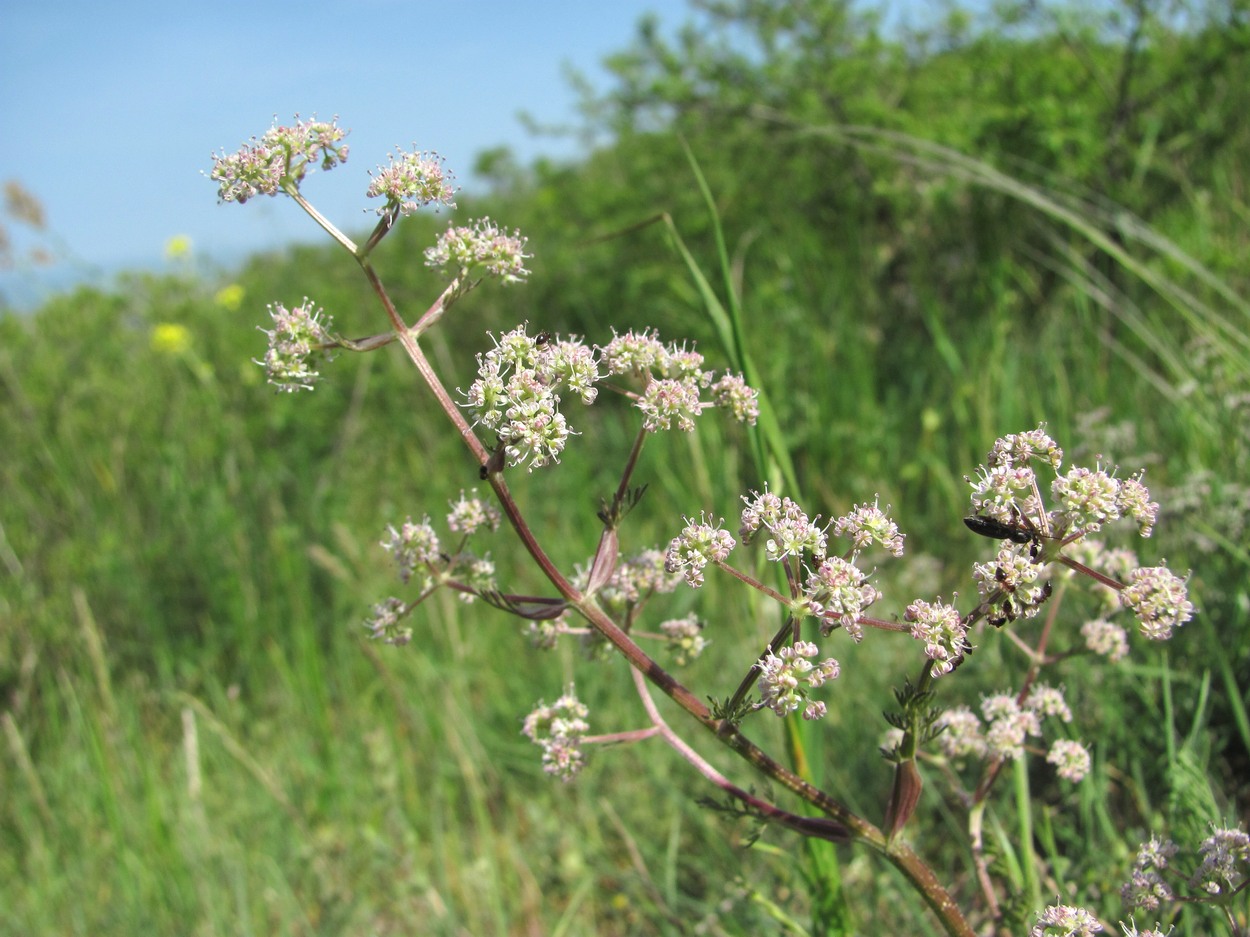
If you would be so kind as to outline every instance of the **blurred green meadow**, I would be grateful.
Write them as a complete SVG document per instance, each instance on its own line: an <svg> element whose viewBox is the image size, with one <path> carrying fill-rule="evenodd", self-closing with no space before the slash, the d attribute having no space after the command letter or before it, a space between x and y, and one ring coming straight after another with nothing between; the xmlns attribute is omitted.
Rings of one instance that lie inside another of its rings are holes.
<svg viewBox="0 0 1250 937"><path fill-rule="evenodd" d="M1196 618L1161 648L1139 641L1119 668L1073 658L1059 673L1096 770L1077 787L1037 770L1036 848L1049 864L1045 890L1119 918L1117 891L1139 842L1154 831L1201 838L1209 821L1244 822L1250 810L1248 471L1250 464L1250 203L1247 195L1250 28L1244 4L1198 5L1183 24L1127 3L1092 19L1005 7L987 30L954 12L941 30L888 39L838 3L737 5L673 48L647 27L612 61L615 89L586 103L586 121L614 140L575 165L516 166L502 150L480 157L492 193L463 199L456 220L486 214L530 237L531 282L473 292L423 342L448 387L466 387L493 334L520 325L608 342L614 329L657 327L663 340L690 338L716 367L729 361L673 230L723 303L741 302L744 340L784 434L804 506L829 518L879 496L908 536L906 558L878 566L884 618L916 598L975 594L968 566L987 546L963 527L969 474L997 436L1045 423L1072 459L1139 470L1164 510L1155 538L1137 544L1142 561L1191 571ZM384 331L385 319L351 258L330 243L255 257L238 271L129 275L111 289L82 288L0 321L0 934L187 935L820 933L798 837L706 809L709 786L657 742L603 749L571 785L547 779L519 720L574 679L599 733L643 724L622 662L590 663L572 643L548 654L529 647L515 618L442 592L420 610L409 647L372 644L362 623L372 604L400 591L379 541L387 524L428 514L440 525L448 502L478 484L478 469L397 348L337 358L314 394L273 394L262 372L264 304L312 298L347 336ZM877 823L891 774L877 750L892 689L917 672L919 656L909 639L871 632L860 646L832 640L844 672L827 697L831 716L808 734L822 786ZM695 432L649 440L636 478L650 488L621 531L623 553L664 544L700 509L731 518L758 478L739 427L706 418ZM509 481L562 567L588 562L600 533L595 511L611 491L637 425L629 408L606 399L568 415L578 431L560 465ZM679 676L701 695L727 696L779 623L778 611L709 577L709 588L661 597L654 622L698 608L712 647ZM919 900L865 853L839 854L851 934L937 933ZM961 814L932 776L908 837L970 907L975 897ZM446 219L407 219L374 260L402 312L413 322L442 288L419 260ZM989 634L938 703L949 706L1015 685L1027 662L1000 634ZM541 589L504 529L488 544L509 592ZM693 743L743 787L756 783L748 770L696 735ZM784 746L782 721L756 717L748 731L763 744ZM1216 932L1194 908L1178 919L1178 935ZM1069 605L1057 625L1079 646L1080 608ZM718 43L718 26L759 43L747 49Z"/></svg>

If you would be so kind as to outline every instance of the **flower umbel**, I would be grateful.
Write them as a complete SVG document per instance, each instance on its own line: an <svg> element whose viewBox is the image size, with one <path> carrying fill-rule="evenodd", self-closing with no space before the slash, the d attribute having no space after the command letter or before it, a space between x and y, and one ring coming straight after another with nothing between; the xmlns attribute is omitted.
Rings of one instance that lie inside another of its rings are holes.
<svg viewBox="0 0 1250 937"><path fill-rule="evenodd" d="M1030 931L1030 937L1090 937L1105 930L1102 924L1085 908L1056 905L1046 908L1039 916L1039 920Z"/></svg>
<svg viewBox="0 0 1250 937"><path fill-rule="evenodd" d="M1119 498L1120 482L1104 470L1077 466L1072 468L1067 474L1057 477L1051 487L1052 494L1062 509L1066 529L1096 532L1104 524L1119 518Z"/></svg>
<svg viewBox="0 0 1250 937"><path fill-rule="evenodd" d="M1072 740L1057 740L1051 747L1047 757L1048 763L1055 765L1059 776L1074 783L1083 779L1088 773L1091 767L1091 760L1088 750L1079 742Z"/></svg>
<svg viewBox="0 0 1250 937"><path fill-rule="evenodd" d="M651 433L670 429L675 425L683 431L692 432L695 426L695 420L701 409L699 386L695 381L688 379L663 379L650 381L637 405L644 415L644 428Z"/></svg>
<svg viewBox="0 0 1250 937"><path fill-rule="evenodd" d="M995 441L986 461L988 466L1012 465L1033 460L1045 461L1054 469L1058 469L1063 460L1063 450L1044 432L1044 424L1036 429L1017 434L1009 434Z"/></svg>
<svg viewBox="0 0 1250 937"><path fill-rule="evenodd" d="M1122 900L1130 909L1155 911L1162 902L1171 901L1175 895L1160 873L1167 869L1170 859L1179 849L1169 840L1160 840L1154 836L1139 849L1129 880L1121 889Z"/></svg>
<svg viewBox="0 0 1250 937"><path fill-rule="evenodd" d="M1081 631L1088 649L1094 653L1105 656L1112 664L1121 660L1128 654L1128 644L1125 629L1102 618L1092 620L1083 625Z"/></svg>
<svg viewBox="0 0 1250 937"><path fill-rule="evenodd" d="M954 606L939 602L931 603L917 599L907 607L903 620L911 622L911 636L926 643L925 654L935 662L932 671L935 677L950 673L969 647L967 640L967 626Z"/></svg>
<svg viewBox="0 0 1250 937"><path fill-rule="evenodd" d="M629 395L644 415L644 430L654 432L676 428L691 432L695 420L703 411L714 406L726 408L739 421L754 425L759 413L757 391L746 385L742 377L728 374L717 379L712 371L702 369L704 357L693 349L672 343L664 344L653 330L615 335L600 351L600 362L609 375L627 375L643 382L643 392ZM708 402L701 399L704 390L709 390L712 400Z"/></svg>
<svg viewBox="0 0 1250 937"><path fill-rule="evenodd" d="M480 558L468 553L457 557L459 567L463 570L464 583L470 591L457 590L457 599L466 604L472 604L479 595L498 591L495 565L489 554Z"/></svg>
<svg viewBox="0 0 1250 937"><path fill-rule="evenodd" d="M849 561L837 556L826 558L808 578L804 588L811 610L820 620L821 632L827 634L840 625L857 643L863 638L863 629L858 620L866 608L881 598L881 593L867 581L865 574Z"/></svg>
<svg viewBox="0 0 1250 937"><path fill-rule="evenodd" d="M878 507L878 503L875 499L872 504L855 505L851 513L839 517L835 522L833 530L835 536L846 536L851 538L853 553L860 553L876 542L897 558L903 555L905 536L899 530L897 525Z"/></svg>
<svg viewBox="0 0 1250 937"><path fill-rule="evenodd" d="M280 304L269 304L269 310L275 327L271 330L259 329L269 337L269 347L263 360L255 362L266 367L269 382L283 391L311 390L320 373L312 367L322 359L329 360L333 355L326 349L333 343L328 331L331 321L327 316L323 322L321 309L315 309L306 296L301 305L289 310Z"/></svg>
<svg viewBox="0 0 1250 937"><path fill-rule="evenodd" d="M1141 480L1141 475L1136 475L1121 482L1118 499L1121 516L1130 516L1138 522L1140 535L1144 538L1149 537L1157 520L1160 504L1149 500L1149 492Z"/></svg>
<svg viewBox="0 0 1250 937"><path fill-rule="evenodd" d="M1120 599L1124 606L1130 608L1139 620L1141 633L1150 640L1165 640L1171 637L1174 629L1182 625L1192 617L1193 607L1187 598L1187 583L1164 566L1139 568L1130 573L1130 584L1120 592Z"/></svg>
<svg viewBox="0 0 1250 937"><path fill-rule="evenodd" d="M1201 842L1199 850L1203 858L1202 865L1194 876L1194 881L1209 894L1217 895L1226 893L1245 881L1250 873L1250 836L1240 829L1234 828L1213 829L1212 835Z"/></svg>
<svg viewBox="0 0 1250 937"><path fill-rule="evenodd" d="M451 278L468 278L486 275L498 277L506 284L521 282L530 274L523 261L531 256L523 252L528 240L515 231L510 234L495 225L489 218L481 218L468 226L450 227L439 238L435 246L425 251L426 265L431 268L440 269Z"/></svg>
<svg viewBox="0 0 1250 937"><path fill-rule="evenodd" d="M722 562L736 545L734 538L720 526L708 523L705 516L701 514L699 523L689 519L680 535L671 541L666 555L665 570L670 573L682 573L688 585L697 589L704 581L703 570L709 562Z"/></svg>
<svg viewBox="0 0 1250 937"><path fill-rule="evenodd" d="M597 391L593 384L600 376L589 349L573 339L557 342L547 339L540 348L536 337L527 335L525 327L521 326L499 337L495 348L479 357L478 377L464 394L467 406L474 414L476 423L497 431L509 464L527 464L531 470L557 460L572 432L559 408L562 401L561 391L568 385L586 404L594 401Z"/></svg>
<svg viewBox="0 0 1250 937"><path fill-rule="evenodd" d="M1034 470L1026 466L994 465L983 469L978 479L968 479L973 489L971 504L976 513L1003 523L1012 524L1020 517L1034 518L1038 511L1035 494L1036 480Z"/></svg>
<svg viewBox="0 0 1250 937"><path fill-rule="evenodd" d="M337 145L348 133L336 125L337 117L328 122L313 120L305 122L298 119L297 114L295 122L292 126L276 126L270 129L262 139L262 143L275 147L285 154L288 165L288 173L299 182L312 164L318 164L323 171L328 171L336 165L346 161L349 147Z"/></svg>
<svg viewBox="0 0 1250 937"><path fill-rule="evenodd" d="M1163 902L1173 901L1174 893L1157 871L1146 869L1133 871L1128 882L1121 888L1121 897L1125 904L1132 908L1150 911L1156 910Z"/></svg>
<svg viewBox="0 0 1250 937"><path fill-rule="evenodd" d="M685 666L700 655L709 642L701 634L704 625L693 614L682 618L669 620L661 623L659 627L665 637L668 650L677 666Z"/></svg>
<svg viewBox="0 0 1250 937"><path fill-rule="evenodd" d="M759 415L759 407L758 402L759 392L746 384L742 375L726 374L710 387L714 403L718 406L728 409L737 421L750 425L755 425Z"/></svg>
<svg viewBox="0 0 1250 937"><path fill-rule="evenodd" d="M297 116L293 126L274 126L259 140L253 137L252 142L233 154L213 155L214 165L209 177L219 183L219 201L244 203L256 195L276 196L282 189L283 183L297 186L316 163L324 172L347 160L348 145L339 145L347 132L338 127L335 119L329 122L314 120L302 123Z"/></svg>
<svg viewBox="0 0 1250 937"><path fill-rule="evenodd" d="M584 767L585 759L581 746L589 727L587 720L589 709L576 698L572 684L562 696L549 706L541 702L524 720L523 734L543 749L543 766L545 771L569 782Z"/></svg>
<svg viewBox="0 0 1250 937"><path fill-rule="evenodd" d="M746 506L742 512L739 533L745 543L750 543L762 530L768 537L764 545L769 561L778 562L790 557L799 558L808 555L819 559L825 557L827 546L827 536L817 520L812 520L796 502L765 490L761 493L753 492L754 498L742 498Z"/></svg>
<svg viewBox="0 0 1250 937"><path fill-rule="evenodd" d="M974 564L973 573L980 597L986 603L987 619L993 625L1000 626L1021 617L1027 618L1035 616L1048 593L1040 579L1045 567L1035 562L1030 549L1020 544L1004 542L994 562Z"/></svg>
<svg viewBox="0 0 1250 937"><path fill-rule="evenodd" d="M647 375L663 361L668 353L655 331L630 332L623 335L617 335L605 346L601 350L601 359L609 374L632 375L636 377Z"/></svg>
<svg viewBox="0 0 1250 937"><path fill-rule="evenodd" d="M757 663L760 668L759 686L762 698L761 705L771 709L779 716L785 716L803 707L803 719L812 720L823 718L827 711L824 702L809 701L810 691L839 676L840 664L832 657L815 664L812 660L820 651L813 642L797 641L791 646L784 646L777 653L769 652Z"/></svg>
<svg viewBox="0 0 1250 937"><path fill-rule="evenodd" d="M386 202L375 211L380 215L395 214L408 216L427 204L455 208L453 175L443 167L444 160L438 154L431 152L397 150L396 154L388 156L388 165L377 170L366 193L369 198L383 197Z"/></svg>
<svg viewBox="0 0 1250 937"><path fill-rule="evenodd" d="M467 499L462 489L459 499L451 504L451 510L447 517L448 530L469 536L484 526L493 532L499 528L501 521L500 513L493 505L477 497L476 487Z"/></svg>
<svg viewBox="0 0 1250 937"><path fill-rule="evenodd" d="M956 759L971 756L978 759L984 757L987 752L987 746L980 719L972 710L965 706L957 706L943 713L936 722L943 730L937 738L939 746L947 758Z"/></svg>
<svg viewBox="0 0 1250 937"><path fill-rule="evenodd" d="M986 733L986 740L989 751L993 756L1007 760L1014 760L1023 756L1025 742L1028 736L1037 736L1041 734L1040 720L1034 711L1020 706L1013 695L1004 693L986 697L982 702L982 713L989 724Z"/></svg>
<svg viewBox="0 0 1250 937"><path fill-rule="evenodd" d="M372 638L390 644L400 646L407 644L412 638L412 628L402 624L407 605L400 599L391 597L373 606L371 617L364 624L370 630Z"/></svg>
<svg viewBox="0 0 1250 937"><path fill-rule="evenodd" d="M1162 930L1162 926L1156 922L1155 928L1148 928L1144 930L1139 930L1131 918L1128 925L1121 921L1120 924L1124 937L1170 937L1174 930L1174 926L1170 926L1166 931Z"/></svg>
<svg viewBox="0 0 1250 937"><path fill-rule="evenodd" d="M426 516L420 523L413 523L411 518L407 518L398 531L392 524L387 526L387 537L379 544L391 554L398 568L401 582L407 584L417 566L427 566L439 558L441 547L438 537Z"/></svg>
<svg viewBox="0 0 1250 937"><path fill-rule="evenodd" d="M1153 836L1139 848L1128 882L1121 888L1121 896L1130 910L1157 911L1164 902L1185 901L1208 904L1225 904L1228 897L1245 889L1250 878L1250 837L1239 827L1213 828L1198 848L1202 860L1196 871L1186 880L1173 866L1173 859L1180 850L1173 841ZM1178 894L1185 884L1196 891L1188 895ZM1125 928L1125 934L1137 934L1136 929ZM1157 932L1143 931L1143 936Z"/></svg>
<svg viewBox="0 0 1250 937"><path fill-rule="evenodd" d="M1029 692L1024 702L1026 708L1036 713L1041 717L1055 717L1066 723L1071 723L1073 716L1061 690L1043 683L1036 683Z"/></svg>

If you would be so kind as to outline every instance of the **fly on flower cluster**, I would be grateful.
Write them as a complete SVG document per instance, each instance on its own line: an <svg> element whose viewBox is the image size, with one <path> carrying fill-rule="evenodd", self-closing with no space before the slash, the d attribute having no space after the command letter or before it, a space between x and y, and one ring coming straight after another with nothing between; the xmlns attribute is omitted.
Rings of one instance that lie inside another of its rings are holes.
<svg viewBox="0 0 1250 937"><path fill-rule="evenodd" d="M1036 528L1026 529L1025 527L1006 523L996 519L979 515L969 515L963 519L965 524L972 532L991 539L1006 540L1019 544L1034 542L1038 537Z"/></svg>
<svg viewBox="0 0 1250 937"><path fill-rule="evenodd" d="M1051 539L1049 533L1042 530L1029 518L1013 507L1016 522L1010 523L981 515L970 515L963 518L966 526L975 533L992 539L1009 541L1018 545L1030 544L1029 558L1035 562L1042 554L1042 540Z"/></svg>

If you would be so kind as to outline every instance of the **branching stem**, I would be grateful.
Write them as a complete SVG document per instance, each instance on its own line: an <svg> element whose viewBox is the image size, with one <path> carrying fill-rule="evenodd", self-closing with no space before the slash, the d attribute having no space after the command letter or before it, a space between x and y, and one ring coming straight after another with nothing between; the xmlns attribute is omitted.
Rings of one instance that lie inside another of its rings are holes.
<svg viewBox="0 0 1250 937"><path fill-rule="evenodd" d="M310 216L356 259L387 314L395 336L470 451L476 465L487 465L486 479L498 497L502 509L527 552L560 595L630 662L637 684L645 690L642 677L663 692L705 728L755 768L827 816L829 820L790 814L733 786L666 727L652 704L647 709L667 741L712 781L762 814L802 834L837 840L850 839L864 844L886 857L918 891L952 937L976 937L951 896L926 864L898 838L888 839L881 830L776 761L743 735L739 728L714 718L703 702L647 654L590 597L583 595L550 559L525 520L500 471L490 467L490 454L441 382L418 343L418 335L436 321L464 285L454 280L413 328L409 328L399 314L367 255L391 227L379 225L363 251L322 216L291 186L287 191ZM635 464L641 448L641 435L631 451L631 465ZM626 489L632 470L627 470L620 485ZM650 701L644 692L644 706Z"/></svg>

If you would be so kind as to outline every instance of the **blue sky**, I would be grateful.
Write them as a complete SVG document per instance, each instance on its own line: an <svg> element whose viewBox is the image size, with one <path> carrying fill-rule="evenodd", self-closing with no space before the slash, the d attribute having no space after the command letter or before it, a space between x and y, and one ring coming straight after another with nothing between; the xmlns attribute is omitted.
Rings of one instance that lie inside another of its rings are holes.
<svg viewBox="0 0 1250 937"><path fill-rule="evenodd" d="M165 244L175 235L189 236L197 257L227 260L292 239L317 240L319 232L289 199L259 199L244 206L216 204L215 186L202 175L215 151L235 149L249 137L295 115L340 118L352 150L347 165L307 182L305 192L333 221L351 230L365 227L367 170L385 162L387 150L398 145L439 151L462 185L471 185L472 158L482 149L507 144L525 161L538 154L576 156L573 142L530 136L516 117L523 110L546 124L572 121L574 97L562 70L569 63L602 85L601 58L628 45L640 15L652 10L668 30L689 18L684 0L338 0L259 0L201 3L1 0L0 5L0 112L5 139L0 151L0 181L16 179L43 203L50 227L75 259L74 271L161 267ZM0 291L11 301L43 293L54 279L25 272L0 277ZM20 229L4 220L18 251L29 243Z"/></svg>

